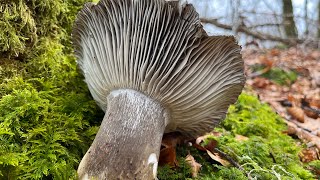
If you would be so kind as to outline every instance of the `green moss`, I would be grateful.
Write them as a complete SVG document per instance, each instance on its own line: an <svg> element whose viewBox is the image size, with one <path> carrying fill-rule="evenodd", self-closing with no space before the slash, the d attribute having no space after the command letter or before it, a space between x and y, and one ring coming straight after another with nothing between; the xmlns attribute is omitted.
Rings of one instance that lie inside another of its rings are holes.
<svg viewBox="0 0 320 180"><path fill-rule="evenodd" d="M280 68L276 67L273 67L267 72L261 75L261 76L271 80L276 83L280 85L289 85L295 82L296 81L298 76L296 72L292 70L284 70ZM265 68L265 66L261 65L256 65L252 66L253 71L256 71L261 70Z"/></svg>
<svg viewBox="0 0 320 180"><path fill-rule="evenodd" d="M32 0L28 1L24 0L5 0L0 2L0 48L1 46L0 53L1 57L13 57L24 60L27 57L35 53L34 48L37 47L39 40L44 37L53 37L63 33L67 34L62 42L65 46L69 41L69 34L71 33L71 29L75 16L86 0Z"/></svg>
<svg viewBox="0 0 320 180"><path fill-rule="evenodd" d="M301 150L294 139L282 133L286 126L282 119L266 104L262 104L256 97L242 92L236 104L230 106L227 117L215 131L221 132L222 136L216 137L212 136L208 138L218 140L218 148L228 154L245 169L242 171L233 167L225 167L214 161L204 152L201 152L192 147L183 147L178 148L178 155L181 159L189 153L195 157L196 161L203 165L198 179L232 179L239 180L248 179L248 177L259 179L277 179L279 176L282 179L313 179L313 175L299 159L298 154ZM248 137L248 140L240 141L236 139L236 135L242 135ZM185 171L188 169L181 167L176 171ZM184 178L191 178L190 175ZM160 167L160 172L163 170Z"/></svg>
<svg viewBox="0 0 320 180"><path fill-rule="evenodd" d="M286 125L278 115L272 111L268 105L260 103L256 97L244 93L241 94L237 103L229 108L229 112L225 121L224 120L221 127L228 131L221 137L217 138L221 148L239 162L245 169L247 173L252 171L251 175L260 179L275 179L278 175L283 178L312 179L312 174L307 170L303 166L299 159L298 154L301 149L292 138L282 133L282 131L286 129ZM246 141L237 141L235 138L236 133L250 138Z"/></svg>
<svg viewBox="0 0 320 180"><path fill-rule="evenodd" d="M103 115L91 97L81 75L77 71L75 60L71 52L70 37L69 33L77 11L83 4L84 0L50 1L52 0L40 1L36 0L28 1L17 0L15 1L6 1L1 3L0 11L6 11L6 14L0 13L0 28L5 30L0 32L0 42L1 46L10 47L6 49L0 49L1 56L0 65L0 118L0 179L76 179L76 170L80 160L90 145L98 129L98 125ZM19 57L23 61L17 61L12 55ZM10 32L13 36L6 36ZM27 15L21 13L31 13Z"/></svg>
<svg viewBox="0 0 320 180"><path fill-rule="evenodd" d="M183 157L178 157L179 167L180 168L173 169L169 166L167 165L163 167L160 168L160 170L158 170L157 176L159 180L164 180L162 179L170 180L174 180L187 179L191 177L191 168L189 164L187 163Z"/></svg>
<svg viewBox="0 0 320 180"><path fill-rule="evenodd" d="M29 62L24 65L25 70L14 69L21 66L14 63L6 62L9 66L1 66L7 78L1 81L0 118L0 171L6 178L21 179L33 179L54 178L71 177L75 175L75 170L82 156L89 146L98 128L93 124L99 122L102 118L102 113L98 109L94 101L90 98L89 93L81 78L78 74L75 67L75 59L71 56L63 55L63 46L56 40L53 39L44 41L49 48L33 59L28 60Z"/></svg>

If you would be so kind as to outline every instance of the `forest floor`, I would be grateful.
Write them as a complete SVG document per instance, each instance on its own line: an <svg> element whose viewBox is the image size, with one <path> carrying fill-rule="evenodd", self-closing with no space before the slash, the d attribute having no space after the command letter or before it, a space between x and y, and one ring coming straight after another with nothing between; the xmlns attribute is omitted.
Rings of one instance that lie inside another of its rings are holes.
<svg viewBox="0 0 320 180"><path fill-rule="evenodd" d="M295 135L308 144L308 148L315 147L317 148L314 153L314 157L302 157L303 161L310 161L314 159L319 159L320 141L320 51L318 50L295 48L291 48L286 50L273 49L269 50L255 50L249 49L243 52L243 57L245 61L246 74L247 78L246 84L252 88L262 102L268 103L280 116L284 118L289 128L287 132L290 135ZM309 148L307 153L311 153Z"/></svg>
<svg viewBox="0 0 320 180"><path fill-rule="evenodd" d="M180 148L177 144L181 143L181 139L175 135L166 135L163 140L160 158L160 165L167 164L176 171L171 171L167 168L160 167L159 179L175 179L191 177L198 179L320 179L320 173L320 66L320 50L290 48L288 49L271 49L267 50L255 49L245 49L242 53L245 64L246 84L244 92L239 98L238 102L230 107L226 120L211 133L188 142L191 147L185 145ZM191 174L187 174L184 169L184 161L191 166ZM306 170L312 173L311 177L307 172L301 173ZM269 106L273 109L268 110ZM279 121L277 116L281 117ZM291 158L282 158L287 156Z"/></svg>

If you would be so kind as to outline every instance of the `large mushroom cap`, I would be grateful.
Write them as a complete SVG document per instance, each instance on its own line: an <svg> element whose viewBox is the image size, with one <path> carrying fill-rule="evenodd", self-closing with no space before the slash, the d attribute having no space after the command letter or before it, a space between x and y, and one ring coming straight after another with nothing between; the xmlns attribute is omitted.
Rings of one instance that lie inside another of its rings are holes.
<svg viewBox="0 0 320 180"><path fill-rule="evenodd" d="M103 110L107 109L107 97L111 91L119 89L132 89L140 92L158 101L169 111L170 119L165 132L178 131L186 135L197 136L209 131L221 120L225 117L228 106L235 102L243 87L244 82L243 63L240 53L240 48L236 43L233 37L221 36L208 37L200 24L198 15L192 6L188 4L181 9L163 0L102 0L96 5L88 3L79 14L73 32L73 41L78 62L93 97Z"/></svg>

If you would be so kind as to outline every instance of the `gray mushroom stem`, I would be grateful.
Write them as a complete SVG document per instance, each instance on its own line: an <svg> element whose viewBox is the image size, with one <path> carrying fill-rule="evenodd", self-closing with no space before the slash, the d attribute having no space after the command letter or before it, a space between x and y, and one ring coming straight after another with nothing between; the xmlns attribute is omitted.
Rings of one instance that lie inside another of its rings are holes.
<svg viewBox="0 0 320 180"><path fill-rule="evenodd" d="M157 102L139 92L129 89L113 90L108 97L108 107L100 128L91 146L83 158L79 166L78 171L80 179L151 179L156 178L156 174L158 163L159 152L161 144L161 140L168 120L168 115L164 108Z"/></svg>
<svg viewBox="0 0 320 180"><path fill-rule="evenodd" d="M73 29L72 36L78 63L93 98L101 108L106 113L98 133L92 145L82 160L78 170L80 179L156 179L157 164L162 136L164 132L178 132L185 136L196 137L212 130L225 116L229 105L235 102L243 87L245 79L243 69L243 63L240 52L240 48L233 37L225 36L208 36L203 29L197 13L191 4L178 5L178 1L152 0L102 0L96 5L88 2L79 13Z"/></svg>

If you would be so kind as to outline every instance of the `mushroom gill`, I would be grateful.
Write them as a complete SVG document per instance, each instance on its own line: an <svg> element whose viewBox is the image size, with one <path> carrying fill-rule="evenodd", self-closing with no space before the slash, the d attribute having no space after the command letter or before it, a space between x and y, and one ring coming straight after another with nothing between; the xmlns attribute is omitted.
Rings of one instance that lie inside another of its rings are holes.
<svg viewBox="0 0 320 180"><path fill-rule="evenodd" d="M236 43L233 37L221 36L208 36L203 29L198 16L192 5L187 4L182 7L176 4L162 0L102 0L96 5L88 2L79 13L72 33L76 57L90 91L96 102L106 113L98 133L93 143L81 162L78 171L80 178L117 179L151 179L156 177L155 171L157 164L154 157L158 158L163 132L169 132L178 131L187 136L197 136L209 131L224 118L229 105L235 102L243 87L244 82L243 63L240 52L240 48Z"/></svg>

